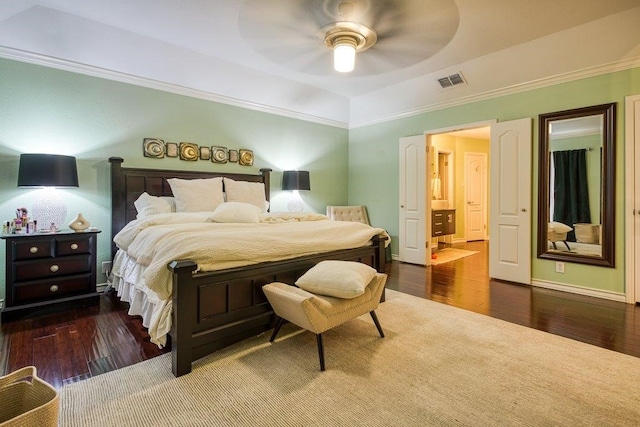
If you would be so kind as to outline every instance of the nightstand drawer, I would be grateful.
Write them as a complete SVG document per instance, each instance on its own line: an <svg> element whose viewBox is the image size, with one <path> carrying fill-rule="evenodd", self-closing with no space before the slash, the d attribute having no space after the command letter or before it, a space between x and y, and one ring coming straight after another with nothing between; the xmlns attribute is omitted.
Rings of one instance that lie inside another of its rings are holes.
<svg viewBox="0 0 640 427"><path fill-rule="evenodd" d="M31 239L22 241L13 241L12 244L13 261L49 257L53 257L54 239L50 238L51 239L41 239L35 240Z"/></svg>
<svg viewBox="0 0 640 427"><path fill-rule="evenodd" d="M93 245L93 239L95 239L95 235L82 235L77 237L67 238L56 238L56 256L61 256L90 253Z"/></svg>
<svg viewBox="0 0 640 427"><path fill-rule="evenodd" d="M22 282L30 280L53 277L59 277L74 274L91 272L91 264L93 259L91 254L83 255L30 262L28 261L20 262L16 262L12 265L13 271L13 278L14 282Z"/></svg>
<svg viewBox="0 0 640 427"><path fill-rule="evenodd" d="M14 303L21 304L71 295L85 293L92 290L91 275L86 273L85 275L62 279L58 281L57 280L35 281L30 283L26 283L14 286Z"/></svg>

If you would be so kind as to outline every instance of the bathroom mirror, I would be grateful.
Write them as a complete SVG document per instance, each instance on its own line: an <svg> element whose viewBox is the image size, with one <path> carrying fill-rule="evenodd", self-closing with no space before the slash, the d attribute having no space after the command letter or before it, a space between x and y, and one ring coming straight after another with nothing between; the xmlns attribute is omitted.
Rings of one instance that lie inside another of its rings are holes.
<svg viewBox="0 0 640 427"><path fill-rule="evenodd" d="M453 155L453 151L439 146L434 143L432 147L433 152L431 186L432 206L432 210L446 209L450 209L454 207L454 175L453 166L454 162Z"/></svg>
<svg viewBox="0 0 640 427"><path fill-rule="evenodd" d="M610 267L614 267L615 233L614 225L615 211L614 199L615 193L615 121L616 103L606 104L539 115L538 258Z"/></svg>

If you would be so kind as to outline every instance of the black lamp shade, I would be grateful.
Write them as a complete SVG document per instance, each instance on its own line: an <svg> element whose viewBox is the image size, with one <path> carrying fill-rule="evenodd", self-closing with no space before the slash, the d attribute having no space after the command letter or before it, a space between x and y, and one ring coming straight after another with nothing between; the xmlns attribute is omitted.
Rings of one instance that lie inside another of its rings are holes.
<svg viewBox="0 0 640 427"><path fill-rule="evenodd" d="M71 156L46 154L21 154L20 158L18 176L18 187L79 187L78 180L76 161L75 157Z"/></svg>
<svg viewBox="0 0 640 427"><path fill-rule="evenodd" d="M310 186L309 171L284 171L283 174L282 186L282 190L310 190Z"/></svg>

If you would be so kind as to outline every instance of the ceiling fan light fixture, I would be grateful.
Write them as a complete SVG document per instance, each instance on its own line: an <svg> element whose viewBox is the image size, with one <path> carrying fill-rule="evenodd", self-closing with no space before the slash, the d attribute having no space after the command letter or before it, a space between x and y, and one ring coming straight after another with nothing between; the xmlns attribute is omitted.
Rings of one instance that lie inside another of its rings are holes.
<svg viewBox="0 0 640 427"><path fill-rule="evenodd" d="M348 36L344 36L335 41L334 48L334 69L339 72L349 72L353 71L355 64L355 57L357 44L356 40Z"/></svg>
<svg viewBox="0 0 640 427"><path fill-rule="evenodd" d="M333 50L334 56L334 69L339 72L348 72L353 71L355 63L355 53L363 51L374 45L377 40L377 35L374 30L364 25L351 22L337 22L326 26L321 29L324 34L325 45Z"/></svg>

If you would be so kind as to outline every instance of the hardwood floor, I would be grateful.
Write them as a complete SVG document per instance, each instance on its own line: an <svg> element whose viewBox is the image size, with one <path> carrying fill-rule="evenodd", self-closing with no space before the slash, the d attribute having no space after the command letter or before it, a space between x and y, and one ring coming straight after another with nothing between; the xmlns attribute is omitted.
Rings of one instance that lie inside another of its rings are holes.
<svg viewBox="0 0 640 427"><path fill-rule="evenodd" d="M387 265L388 288L584 342L640 358L640 306L582 296L492 280L488 279L488 242L472 242L454 247L480 251L479 253L453 262L428 267L392 262ZM24 366L36 365L39 376L58 389L66 384L130 365L159 355L166 351L149 342L148 336L139 319L126 315L127 304L118 302L114 295L102 295L100 307L88 307L22 319L0 325L0 376Z"/></svg>
<svg viewBox="0 0 640 427"><path fill-rule="evenodd" d="M119 303L116 297L111 294L100 296L100 306L78 308L51 314L30 317L4 323L0 327L0 376L25 366L34 365L37 369L37 375L58 389L64 385L127 366L162 354L165 350L161 350L149 341L148 335L139 318L127 316L128 303Z"/></svg>
<svg viewBox="0 0 640 427"><path fill-rule="evenodd" d="M478 254L440 265L427 267L394 262L388 265L388 288L540 330L634 356L640 357L640 306L523 285L490 280L488 276L488 242L471 242L464 244L457 244L453 247L479 251Z"/></svg>

